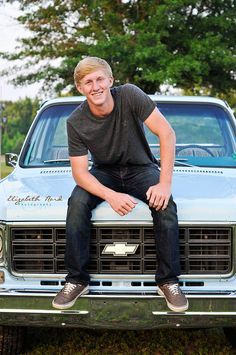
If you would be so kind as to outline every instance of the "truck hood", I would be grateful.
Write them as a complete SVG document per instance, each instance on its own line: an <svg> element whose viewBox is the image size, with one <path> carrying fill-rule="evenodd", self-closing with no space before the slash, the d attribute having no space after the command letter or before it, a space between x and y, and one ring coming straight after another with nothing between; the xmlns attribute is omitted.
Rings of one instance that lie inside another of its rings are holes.
<svg viewBox="0 0 236 355"><path fill-rule="evenodd" d="M1 206L0 209L0 220L9 222L32 221L43 221L58 222L65 221L67 206L67 201L75 185L69 169L57 169L44 170L33 169L32 173L28 170L27 177L24 169L17 169L5 179L1 180L0 185ZM215 169L180 168L175 170L173 182L173 196L178 208L178 216L180 222L230 222L236 221L235 207L236 205L236 175L234 171L225 169L221 170ZM104 202L97 207L93 212L93 220L97 222L131 222L133 223L152 222L151 214L146 204L140 201L134 210L125 217L121 217L112 210L108 204Z"/></svg>

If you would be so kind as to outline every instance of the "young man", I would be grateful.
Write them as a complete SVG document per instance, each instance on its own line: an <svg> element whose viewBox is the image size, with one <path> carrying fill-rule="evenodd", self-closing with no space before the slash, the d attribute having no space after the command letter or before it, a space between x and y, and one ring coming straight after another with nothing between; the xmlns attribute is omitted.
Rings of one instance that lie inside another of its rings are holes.
<svg viewBox="0 0 236 355"><path fill-rule="evenodd" d="M89 259L90 226L91 212L98 204L105 200L115 212L122 216L131 212L137 204L136 198L147 203L152 213L155 235L158 265L156 273L156 282L158 286L158 293L165 296L169 308L174 311L182 312L188 309L188 302L178 286L178 276L180 272L179 258L178 225L176 207L171 195L171 187L173 167L175 155L175 135L169 124L152 101L144 92L134 85L127 84L112 88L113 78L111 69L107 62L97 57L87 57L79 62L74 73L75 84L79 92L86 96L86 100L70 116L67 123L68 132L69 152L73 176L76 184L68 203L67 224L67 237L65 259L65 264L68 271L64 288L57 294L53 302L54 308L65 309L72 307L79 296L88 292L90 278L86 269ZM143 122L159 138L160 144L161 172L159 170L156 161L151 152L143 131ZM90 151L93 161L92 169L88 170L88 151Z"/></svg>

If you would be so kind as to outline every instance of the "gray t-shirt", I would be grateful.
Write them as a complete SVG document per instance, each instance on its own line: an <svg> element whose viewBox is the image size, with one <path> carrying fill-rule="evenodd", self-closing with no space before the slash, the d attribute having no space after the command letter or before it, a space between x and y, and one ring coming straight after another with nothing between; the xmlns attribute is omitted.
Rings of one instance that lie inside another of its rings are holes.
<svg viewBox="0 0 236 355"><path fill-rule="evenodd" d="M80 156L87 155L89 150L95 165L138 165L149 164L156 161L150 149L144 134L143 122L147 119L154 109L155 105L151 99L140 89L134 85L130 84L125 84L111 89L111 93L115 102L113 111L108 115L102 118L97 117L92 114L89 108L87 101L84 101L70 116L67 121L69 156Z"/></svg>

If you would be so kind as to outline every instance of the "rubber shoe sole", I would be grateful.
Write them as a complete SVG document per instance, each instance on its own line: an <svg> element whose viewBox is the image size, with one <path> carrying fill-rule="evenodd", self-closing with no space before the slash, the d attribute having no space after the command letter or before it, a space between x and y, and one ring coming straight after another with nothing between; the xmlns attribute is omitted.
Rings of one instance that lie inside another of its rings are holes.
<svg viewBox="0 0 236 355"><path fill-rule="evenodd" d="M174 306L173 304L169 303L169 302L160 288L158 288L158 291L157 291L159 295L164 297L166 301L168 308L175 312L184 312L189 308L189 304L187 298L186 299L187 303L184 306L180 307Z"/></svg>
<svg viewBox="0 0 236 355"><path fill-rule="evenodd" d="M53 299L52 305L54 308L64 310L64 309L68 309L72 307L75 303L78 298L82 295L88 294L89 292L89 285L87 285L82 291L81 293L80 293L71 301L62 305L60 304L55 303Z"/></svg>

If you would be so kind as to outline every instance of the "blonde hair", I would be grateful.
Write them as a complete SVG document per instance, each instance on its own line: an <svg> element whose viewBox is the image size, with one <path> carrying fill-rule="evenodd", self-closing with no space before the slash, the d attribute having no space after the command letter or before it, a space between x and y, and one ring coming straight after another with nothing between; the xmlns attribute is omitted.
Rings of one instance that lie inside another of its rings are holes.
<svg viewBox="0 0 236 355"><path fill-rule="evenodd" d="M79 62L75 68L74 73L74 79L75 85L78 85L80 82L86 75L91 73L97 70L103 70L105 74L109 77L113 78L112 70L109 64L103 59L96 57L87 57L79 61Z"/></svg>

